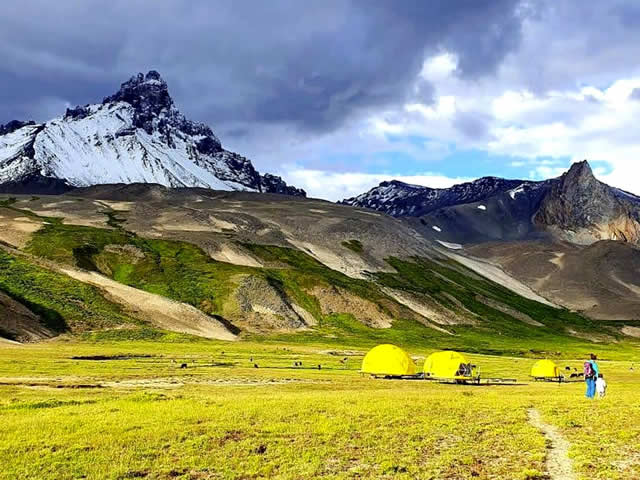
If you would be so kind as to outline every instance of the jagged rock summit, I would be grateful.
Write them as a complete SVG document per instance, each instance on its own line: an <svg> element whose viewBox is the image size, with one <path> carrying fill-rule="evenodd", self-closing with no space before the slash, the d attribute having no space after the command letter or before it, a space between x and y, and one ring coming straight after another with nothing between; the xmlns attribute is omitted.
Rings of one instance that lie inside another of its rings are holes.
<svg viewBox="0 0 640 480"><path fill-rule="evenodd" d="M586 160L572 165L569 171L563 174L553 185L549 193L544 199L535 219L539 223L550 225L556 225L561 228L588 227L593 224L603 221L606 217L615 216L620 213L620 206L612 189L597 180L594 175L588 162Z"/></svg>
<svg viewBox="0 0 640 480"><path fill-rule="evenodd" d="M554 228L563 233L564 237L577 243L590 243L594 240L620 240L632 243L640 243L640 199L633 195L605 184L596 179L587 160L573 164L569 170L553 182L550 190L544 198L534 218L536 223Z"/></svg>
<svg viewBox="0 0 640 480"><path fill-rule="evenodd" d="M241 190L305 196L305 191L286 184L280 177L269 174L261 175L247 158L224 149L219 139L207 125L188 120L175 106L166 83L158 72L152 70L146 74L138 73L122 84L118 92L105 98L102 103L82 106L67 110L63 116L42 124L14 121L0 127L0 191L19 193L60 193L75 187L112 183L155 183L170 187L200 187L221 190Z"/></svg>

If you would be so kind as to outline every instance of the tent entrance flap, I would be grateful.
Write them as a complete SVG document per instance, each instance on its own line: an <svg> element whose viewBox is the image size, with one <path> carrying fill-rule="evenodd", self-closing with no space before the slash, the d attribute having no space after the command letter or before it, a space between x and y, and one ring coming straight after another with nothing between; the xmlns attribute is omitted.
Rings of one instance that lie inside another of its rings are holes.
<svg viewBox="0 0 640 480"><path fill-rule="evenodd" d="M426 378L441 380L457 380L466 381L478 379L479 377L476 366L470 363L468 359L463 354L453 351L442 351L431 354L426 360L424 366L424 374Z"/></svg>

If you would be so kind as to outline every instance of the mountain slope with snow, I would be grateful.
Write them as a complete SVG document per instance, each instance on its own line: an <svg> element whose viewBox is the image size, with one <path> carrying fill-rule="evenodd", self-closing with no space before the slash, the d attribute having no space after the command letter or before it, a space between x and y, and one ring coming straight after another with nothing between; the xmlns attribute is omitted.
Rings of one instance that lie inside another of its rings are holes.
<svg viewBox="0 0 640 480"><path fill-rule="evenodd" d="M419 217L441 208L456 205L480 201L500 193L526 185L538 183L518 180L508 180L495 177L484 177L474 181L455 185L449 188L433 188L408 184L397 180L383 182L369 191L353 198L343 200L341 203L357 207L374 209L398 217L408 216L413 217Z"/></svg>
<svg viewBox="0 0 640 480"><path fill-rule="evenodd" d="M64 116L40 125L15 121L0 127L0 191L15 188L23 191L53 182L60 189L110 183L155 183L170 187L201 187L219 190L243 190L305 196L305 191L287 185L281 178L269 174L261 175L245 157L223 149L221 143L208 126L188 120L176 109L168 91L167 85L157 72L152 71L144 75L140 73L124 83L116 94L105 98L103 103L68 109Z"/></svg>

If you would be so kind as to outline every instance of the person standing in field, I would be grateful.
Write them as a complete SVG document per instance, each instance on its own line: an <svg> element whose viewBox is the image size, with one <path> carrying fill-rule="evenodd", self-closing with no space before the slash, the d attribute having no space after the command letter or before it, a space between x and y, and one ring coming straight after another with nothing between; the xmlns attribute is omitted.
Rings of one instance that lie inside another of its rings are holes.
<svg viewBox="0 0 640 480"><path fill-rule="evenodd" d="M602 373L600 373L596 381L596 391L599 397L599 398L603 398L606 394L607 384Z"/></svg>
<svg viewBox="0 0 640 480"><path fill-rule="evenodd" d="M596 391L596 380L600 374L598 365L597 364L597 356L594 354L590 354L590 359L584 363L584 376L586 384L586 397L593 399L595 395Z"/></svg>

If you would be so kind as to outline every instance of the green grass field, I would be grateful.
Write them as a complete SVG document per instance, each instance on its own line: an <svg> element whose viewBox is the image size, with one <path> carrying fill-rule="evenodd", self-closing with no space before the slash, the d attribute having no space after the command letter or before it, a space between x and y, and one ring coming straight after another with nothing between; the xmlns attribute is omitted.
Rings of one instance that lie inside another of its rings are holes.
<svg viewBox="0 0 640 480"><path fill-rule="evenodd" d="M333 478L415 478L544 479L546 453L544 436L526 420L528 409L535 408L570 441L569 455L579 478L624 479L640 478L640 364L632 372L628 361L604 361L600 363L610 385L607 399L591 402L583 398L583 384L538 384L502 386L441 385L426 381L374 380L358 374L364 350L346 345L339 349L333 344L286 344L266 342L215 342L168 335L159 341L65 338L33 345L0 347L0 479L144 478L223 479L271 478L294 479ZM533 359L472 355L483 375L515 377L526 384ZM420 364L431 349L409 348ZM558 361L560 366L581 366L579 359ZM95 355L109 359L87 359ZM292 367L299 360L303 367Z"/></svg>

